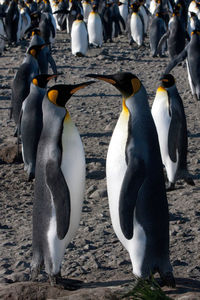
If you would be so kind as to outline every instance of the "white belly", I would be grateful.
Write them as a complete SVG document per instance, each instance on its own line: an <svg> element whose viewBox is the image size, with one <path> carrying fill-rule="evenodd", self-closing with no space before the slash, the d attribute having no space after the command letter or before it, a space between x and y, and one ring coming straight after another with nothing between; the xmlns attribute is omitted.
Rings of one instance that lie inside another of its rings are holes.
<svg viewBox="0 0 200 300"><path fill-rule="evenodd" d="M163 89L163 91L157 91L152 107L152 115L156 126L159 142L162 160L163 163L166 169L167 174L169 181L174 182L175 175L177 168L177 161L176 163L172 162L169 155L168 146L168 135L170 126L171 118L169 114L168 94L167 94L166 90ZM158 90L160 89L159 87Z"/></svg>
<svg viewBox="0 0 200 300"><path fill-rule="evenodd" d="M138 14L134 13L132 13L130 25L131 31L131 35L134 41L140 46L142 45L143 41L143 25L141 20Z"/></svg>
<svg viewBox="0 0 200 300"><path fill-rule="evenodd" d="M89 42L90 44L94 44L96 46L100 46L101 48L103 41L103 36L102 23L99 15L95 13L91 12L89 15L88 20L88 30Z"/></svg>
<svg viewBox="0 0 200 300"><path fill-rule="evenodd" d="M126 25L128 14L128 5L126 4L122 4L119 6L119 10L120 14L124 20L124 21Z"/></svg>
<svg viewBox="0 0 200 300"><path fill-rule="evenodd" d="M112 136L109 147L107 157L106 165L107 185L109 204L111 218L113 227L116 234L118 238L123 245L129 253L132 262L133 272L136 276L141 276L141 266L143 261L145 249L146 239L144 231L141 225L137 221L134 217L134 231L133 238L130 240L126 239L122 232L120 224L119 215L119 202L120 192L124 176L126 172L127 166L125 158L125 151L128 135L128 119L121 113L120 117L117 123Z"/></svg>
<svg viewBox="0 0 200 300"><path fill-rule="evenodd" d="M74 21L72 26L71 35L71 46L72 54L75 55L78 53L82 53L82 55L85 55L87 51L88 47L88 41L87 30L84 22L82 21Z"/></svg>
<svg viewBox="0 0 200 300"><path fill-rule="evenodd" d="M61 168L69 189L70 193L71 212L70 217L70 223L68 232L63 240L59 240L57 236L57 227L56 222L55 207L52 201L52 216L49 228L48 235L48 239L50 252L53 264L53 274L57 274L59 272L62 259L64 255L65 250L67 246L74 237L79 225L81 214L84 195L85 185L85 158L83 146L78 131L71 121L65 121L64 124L62 138L62 144L63 152L62 159Z"/></svg>

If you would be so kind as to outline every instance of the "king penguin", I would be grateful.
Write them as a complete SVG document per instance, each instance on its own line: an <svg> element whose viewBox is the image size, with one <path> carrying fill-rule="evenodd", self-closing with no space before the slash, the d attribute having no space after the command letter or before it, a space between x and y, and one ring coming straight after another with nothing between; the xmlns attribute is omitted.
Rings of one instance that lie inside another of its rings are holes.
<svg viewBox="0 0 200 300"><path fill-rule="evenodd" d="M6 12L5 21L5 29L8 40L8 43L11 45L13 43L16 45L19 41L20 37L21 25L21 16L18 8L17 1L12 0L9 4L8 8Z"/></svg>
<svg viewBox="0 0 200 300"><path fill-rule="evenodd" d="M30 85L32 80L35 76L39 74L39 68L37 60L37 57L42 48L46 46L45 44L41 45L38 45L32 46L27 50L27 54L23 62L19 68L13 80L11 90L12 88L11 101L12 105L11 110L11 116L13 116L13 119L18 127L18 123L21 109L22 105L23 102L28 95L30 90Z"/></svg>
<svg viewBox="0 0 200 300"><path fill-rule="evenodd" d="M152 17L152 21L151 21L149 33L150 47L152 57L156 57L157 55L157 54L161 57L163 56L166 48L166 44L163 44L159 51L157 49L159 42L161 38L165 33L167 28L166 29L165 16L165 10L164 12L161 5L159 5L155 12L155 13Z"/></svg>
<svg viewBox="0 0 200 300"><path fill-rule="evenodd" d="M139 47L143 45L144 39L144 21L142 16L139 12L140 4L136 2L131 5L131 13L129 19L129 34L130 46L134 40Z"/></svg>
<svg viewBox="0 0 200 300"><path fill-rule="evenodd" d="M169 183L168 184L168 190L174 190L176 180L183 178L189 185L194 185L193 181L187 170L187 151L188 147L187 126L183 103L181 98L176 87L174 77L170 74L166 74L161 80L161 86L157 89L156 96L153 103L152 108L152 114L157 130L159 141L161 153L162 161L165 167Z"/></svg>
<svg viewBox="0 0 200 300"><path fill-rule="evenodd" d="M84 22L86 22L87 24L89 15L91 13L92 9L92 8L91 4L89 0L84 0L82 3L83 10Z"/></svg>
<svg viewBox="0 0 200 300"><path fill-rule="evenodd" d="M49 64L54 74L58 73L57 72L57 69L55 61L49 49L49 47L44 47L44 49L43 47L38 55L37 59L39 67L39 70L41 74L48 74L49 66ZM29 47L36 45L41 45L45 43L44 39L41 37L41 33L39 29L36 28L32 30L32 37L30 42Z"/></svg>
<svg viewBox="0 0 200 300"><path fill-rule="evenodd" d="M35 176L35 169L37 148L42 128L43 123L42 104L46 91L46 86L49 80L58 76L56 75L40 74L33 78L30 87L30 92L27 98L23 102L21 112L20 130L21 134L22 150L22 154L24 165L24 170L27 171L28 177L28 181L32 180Z"/></svg>
<svg viewBox="0 0 200 300"><path fill-rule="evenodd" d="M85 56L88 49L88 35L86 23L83 20L83 16L80 14L78 14L77 19L73 22L71 32L71 50L73 55L78 56Z"/></svg>
<svg viewBox="0 0 200 300"><path fill-rule="evenodd" d="M129 253L132 264L134 275L145 278L156 272L159 272L164 284L174 287L175 283L169 257L169 221L168 208L162 163L157 134L149 106L146 91L140 80L134 74L124 72L113 75L103 75L89 74L88 77L96 78L108 82L117 88L122 94L123 99L122 104L122 110L112 135L108 150L106 162L106 171L109 205L112 223L115 232L117 236Z"/></svg>
<svg viewBox="0 0 200 300"><path fill-rule="evenodd" d="M43 101L43 127L38 147L36 165L35 188L34 193L33 216L33 225L32 246L33 256L31 266L32 276L32 280L36 279L41 267L45 265L45 270L48 275L52 286L56 283L60 275L61 264L66 247L74 237L79 225L84 194L85 182L85 158L83 146L77 129L72 121L69 113L65 107L66 103L74 93L80 89L94 82L91 81L75 85L55 85L48 90Z"/></svg>
<svg viewBox="0 0 200 300"><path fill-rule="evenodd" d="M97 47L101 47L103 42L103 30L101 18L98 12L98 8L96 4L95 3L92 7L92 11L90 13L88 18L87 29L88 27L89 44Z"/></svg>
<svg viewBox="0 0 200 300"><path fill-rule="evenodd" d="M186 59L186 62L188 74L188 78L191 90L193 96L195 101L200 101L200 27L198 24L198 26L195 30L191 32L191 37L190 41L179 55L178 55L169 63L164 72L164 74L168 74L176 65Z"/></svg>

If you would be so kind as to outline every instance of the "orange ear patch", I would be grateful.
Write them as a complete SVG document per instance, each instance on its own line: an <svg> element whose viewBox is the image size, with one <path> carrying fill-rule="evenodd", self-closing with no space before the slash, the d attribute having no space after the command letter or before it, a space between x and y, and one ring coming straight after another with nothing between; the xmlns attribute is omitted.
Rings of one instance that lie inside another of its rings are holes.
<svg viewBox="0 0 200 300"><path fill-rule="evenodd" d="M58 96L58 91L56 90L50 90L48 93L48 99L53 103L57 105L57 101L56 103Z"/></svg>
<svg viewBox="0 0 200 300"><path fill-rule="evenodd" d="M36 50L35 49L31 49L30 52L30 53L34 58L36 55Z"/></svg>
<svg viewBox="0 0 200 300"><path fill-rule="evenodd" d="M133 89L133 94L137 93L139 91L141 86L141 81L140 83L139 79L135 78L134 77L131 81Z"/></svg>

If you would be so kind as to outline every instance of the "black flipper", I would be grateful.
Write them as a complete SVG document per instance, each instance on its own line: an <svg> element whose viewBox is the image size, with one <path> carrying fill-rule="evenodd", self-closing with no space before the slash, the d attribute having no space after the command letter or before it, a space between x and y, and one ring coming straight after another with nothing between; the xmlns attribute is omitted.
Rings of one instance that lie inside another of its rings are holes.
<svg viewBox="0 0 200 300"><path fill-rule="evenodd" d="M158 44L157 49L157 53L162 53L162 47L164 43L165 43L168 38L170 34L170 33L169 29L161 38Z"/></svg>
<svg viewBox="0 0 200 300"><path fill-rule="evenodd" d="M123 181L120 195L119 206L119 211L120 223L122 231L124 235L127 239L131 239L133 236L133 232L134 212L138 196L138 192L144 181L145 175L145 168L144 161L138 157L130 156L128 159L128 164L125 176Z"/></svg>
<svg viewBox="0 0 200 300"><path fill-rule="evenodd" d="M50 189L55 207L56 212L57 230L57 234L59 239L62 240L65 236L68 231L70 222L70 212L71 208L70 201L70 193L66 182L62 172L59 165L57 161L51 160L47 162L46 168L46 172L47 176L46 181L49 188Z"/></svg>
<svg viewBox="0 0 200 300"><path fill-rule="evenodd" d="M174 112L172 112L172 117L169 129L168 138L168 149L170 158L175 164L177 161L177 156L179 139L180 139L181 126L180 119L178 113Z"/></svg>
<svg viewBox="0 0 200 300"><path fill-rule="evenodd" d="M57 69L56 64L52 56L51 55L50 51L48 54L48 61L52 69L54 74L57 74Z"/></svg>
<svg viewBox="0 0 200 300"><path fill-rule="evenodd" d="M183 61L187 56L187 45L184 50L178 55L170 62L165 70L164 74L169 74L172 69L179 63Z"/></svg>

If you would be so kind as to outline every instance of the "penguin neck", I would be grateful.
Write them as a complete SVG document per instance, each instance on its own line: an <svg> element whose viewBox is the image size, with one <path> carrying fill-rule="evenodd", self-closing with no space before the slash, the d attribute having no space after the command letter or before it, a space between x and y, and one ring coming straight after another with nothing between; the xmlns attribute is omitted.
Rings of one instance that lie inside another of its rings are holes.
<svg viewBox="0 0 200 300"><path fill-rule="evenodd" d="M138 114L139 111L139 114L144 113L149 110L149 105L146 92L144 88L141 86L140 90L135 94L126 99L125 102L126 106L129 111L130 114L133 115Z"/></svg>
<svg viewBox="0 0 200 300"><path fill-rule="evenodd" d="M41 93L45 95L46 89L44 88L42 88L32 83L31 82L30 89L30 93L35 92L37 92L39 95Z"/></svg>

